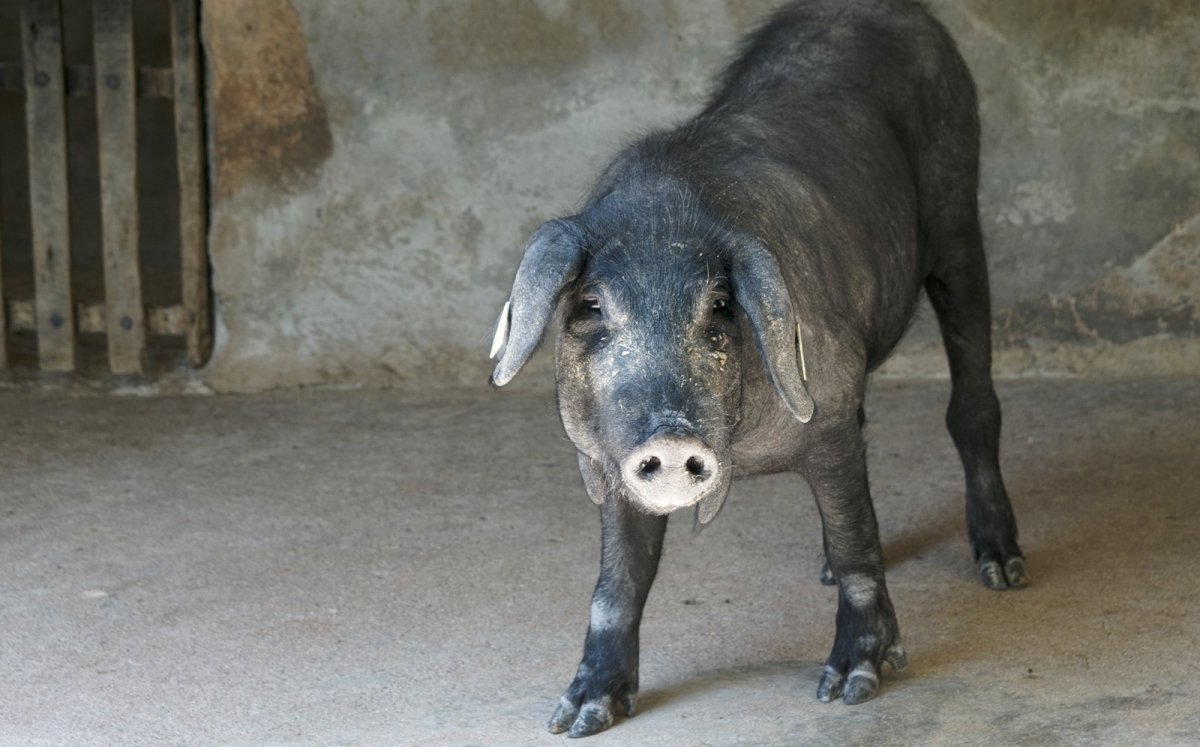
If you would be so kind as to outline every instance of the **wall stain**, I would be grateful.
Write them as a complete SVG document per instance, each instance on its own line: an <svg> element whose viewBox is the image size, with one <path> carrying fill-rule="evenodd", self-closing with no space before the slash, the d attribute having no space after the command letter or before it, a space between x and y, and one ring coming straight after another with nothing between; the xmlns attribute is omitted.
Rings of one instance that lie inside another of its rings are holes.
<svg viewBox="0 0 1200 747"><path fill-rule="evenodd" d="M592 26L600 40L611 46L618 46L636 36L643 26L638 16L629 12L622 4L613 0L579 0L572 10L572 17L576 22Z"/></svg>
<svg viewBox="0 0 1200 747"><path fill-rule="evenodd" d="M1050 295L1023 301L995 315L997 343L1001 347L1024 344L1032 338L1075 343L1123 343L1160 334L1192 339L1200 336L1200 214L1180 224L1166 237L1131 265L1116 271L1077 293L1066 295Z"/></svg>
<svg viewBox="0 0 1200 747"><path fill-rule="evenodd" d="M604 44L617 45L636 35L640 27L637 17L613 0L579 0L562 14L549 14L534 0L472 0L465 4L440 4L431 11L427 21L434 64L448 73L475 71L489 72L498 67L536 68L551 71L569 69L584 63L589 51L589 32Z"/></svg>
<svg viewBox="0 0 1200 747"><path fill-rule="evenodd" d="M208 92L215 174L215 195L218 199L230 196L251 182L292 192L328 158L333 148L326 108L315 86L305 38L297 15L289 0L208 0L203 3L203 30L209 69Z"/></svg>
<svg viewBox="0 0 1200 747"><path fill-rule="evenodd" d="M765 19L770 12L780 4L772 0L725 0L726 9L735 26L738 35L749 32Z"/></svg>
<svg viewBox="0 0 1200 747"><path fill-rule="evenodd" d="M988 23L1006 38L1030 39L1040 46L1051 48L1088 44L1101 34L1112 31L1123 33L1140 33L1154 30L1173 13L1179 12L1179 3L1133 2L1126 0L1055 0L1051 2L1025 3L998 3L993 0L969 0L965 3L979 19Z"/></svg>
<svg viewBox="0 0 1200 747"><path fill-rule="evenodd" d="M567 19L552 19L532 0L512 0L503 4L488 0L473 0L465 6L439 6L428 19L434 63L445 71L453 73L477 70L485 71L498 66L517 66L550 69L571 67L580 63L586 56L586 39Z"/></svg>

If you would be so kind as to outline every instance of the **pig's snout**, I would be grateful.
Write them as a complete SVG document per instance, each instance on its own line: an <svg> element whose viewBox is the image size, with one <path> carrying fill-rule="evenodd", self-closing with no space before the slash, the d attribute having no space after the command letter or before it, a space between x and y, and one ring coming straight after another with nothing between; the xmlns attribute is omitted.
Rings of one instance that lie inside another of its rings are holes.
<svg viewBox="0 0 1200 747"><path fill-rule="evenodd" d="M719 484L720 465L716 454L697 436L675 433L662 433L647 439L622 462L624 483L631 498L648 510L661 514L696 504L702 497Z"/></svg>

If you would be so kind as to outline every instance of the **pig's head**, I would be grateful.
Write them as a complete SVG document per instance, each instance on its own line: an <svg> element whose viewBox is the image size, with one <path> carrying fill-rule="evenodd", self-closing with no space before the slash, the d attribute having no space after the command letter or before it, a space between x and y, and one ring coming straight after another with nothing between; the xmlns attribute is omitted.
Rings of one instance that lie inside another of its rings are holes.
<svg viewBox="0 0 1200 747"><path fill-rule="evenodd" d="M560 410L567 433L582 454L604 467L605 485L588 485L589 495L599 504L613 487L639 508L658 515L696 504L700 523L710 522L724 502L731 476L731 438L741 411L745 368L764 366L784 406L800 421L807 422L815 409L799 372L796 351L796 321L788 292L773 255L756 239L698 222L628 220L620 210L618 216L589 214L551 221L538 229L528 244L498 329L493 354L500 354L491 382L499 387L509 382L537 347L553 317L559 320L557 375Z"/></svg>

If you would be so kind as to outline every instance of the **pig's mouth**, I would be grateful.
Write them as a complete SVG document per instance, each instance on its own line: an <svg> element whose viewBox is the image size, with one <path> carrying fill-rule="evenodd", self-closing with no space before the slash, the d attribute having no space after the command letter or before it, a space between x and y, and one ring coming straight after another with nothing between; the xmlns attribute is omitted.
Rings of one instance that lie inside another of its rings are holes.
<svg viewBox="0 0 1200 747"><path fill-rule="evenodd" d="M642 443L623 459L620 466L622 481L629 499L648 512L661 515L704 502L708 504L715 502L718 509L728 490L730 466L719 458L716 452L697 436L678 432L658 433Z"/></svg>

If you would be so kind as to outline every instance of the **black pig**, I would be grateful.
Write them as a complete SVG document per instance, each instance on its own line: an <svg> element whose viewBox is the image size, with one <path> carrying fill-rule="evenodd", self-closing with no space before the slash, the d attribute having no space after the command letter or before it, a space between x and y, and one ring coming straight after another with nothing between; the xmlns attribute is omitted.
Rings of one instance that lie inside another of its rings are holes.
<svg viewBox="0 0 1200 747"><path fill-rule="evenodd" d="M991 377L989 288L977 206L979 127L973 79L944 27L912 0L804 0L785 5L748 39L703 112L675 129L651 134L625 149L601 175L580 213L543 224L529 241L496 335L493 385L506 385L538 346L552 317L557 319L557 382L562 422L575 445L587 493L600 508L604 545L582 662L550 722L551 731L582 737L610 726L617 704L633 716L638 683L639 623L658 563L669 512L694 505L700 525L717 515L733 476L791 471L807 478L821 513L827 566L822 579L839 587L835 640L817 690L818 699L860 703L876 695L883 661L899 669L907 663L885 581L876 520L868 488L862 429L865 380L900 340L923 287L937 312L953 379L946 421L965 468L967 533L982 580L992 589L1024 586L1028 579L998 461L1000 410Z"/></svg>

